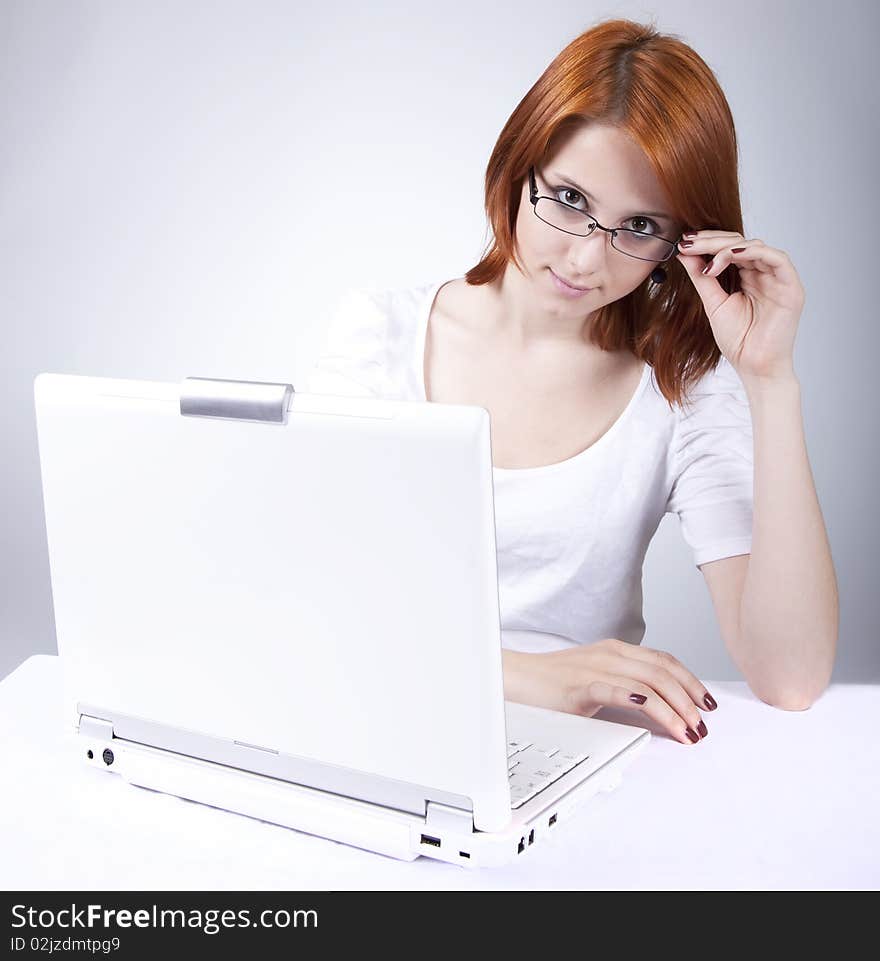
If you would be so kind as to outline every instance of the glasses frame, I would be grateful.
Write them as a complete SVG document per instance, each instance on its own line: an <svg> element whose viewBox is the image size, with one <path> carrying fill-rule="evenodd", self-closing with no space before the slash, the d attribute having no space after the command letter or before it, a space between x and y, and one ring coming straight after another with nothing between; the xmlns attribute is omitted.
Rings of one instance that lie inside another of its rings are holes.
<svg viewBox="0 0 880 961"><path fill-rule="evenodd" d="M680 234L675 241L656 234L648 235L643 232L634 230L630 228L608 228L603 226L590 214L553 197L539 194L535 177L535 169L533 165L529 169L530 191L530 200L536 217L549 226L573 236L586 237L592 235L597 227L611 235L611 243L615 250L629 257L651 263L667 263L678 251L678 244L684 235ZM617 248L614 242L617 234L623 232L656 237L663 240L672 245L672 249L667 257L660 260L640 257ZM581 215L593 224L586 234L577 234L548 222L539 216L537 212L537 202L541 199L547 199Z"/></svg>

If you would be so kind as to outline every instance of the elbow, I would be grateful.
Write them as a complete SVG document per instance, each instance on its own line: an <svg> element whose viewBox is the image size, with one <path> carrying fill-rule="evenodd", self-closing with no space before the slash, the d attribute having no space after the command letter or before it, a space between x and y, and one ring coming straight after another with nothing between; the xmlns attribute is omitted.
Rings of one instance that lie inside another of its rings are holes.
<svg viewBox="0 0 880 961"><path fill-rule="evenodd" d="M753 688L753 691L759 699L771 706L786 711L804 711L809 709L821 696L827 688L828 684L824 683L821 687L808 690L789 689L781 692L775 692L771 694Z"/></svg>
<svg viewBox="0 0 880 961"><path fill-rule="evenodd" d="M774 676L763 676L758 680L753 671L745 676L752 691L760 700L769 705L785 711L806 711L820 698L830 685L834 666L837 642L835 633L826 643L820 657L815 658L808 670L804 665L790 665L783 675L774 670Z"/></svg>
<svg viewBox="0 0 880 961"><path fill-rule="evenodd" d="M786 711L804 711L809 709L817 698L794 695L789 695L782 697L774 697L770 698L759 695L760 699L771 706Z"/></svg>

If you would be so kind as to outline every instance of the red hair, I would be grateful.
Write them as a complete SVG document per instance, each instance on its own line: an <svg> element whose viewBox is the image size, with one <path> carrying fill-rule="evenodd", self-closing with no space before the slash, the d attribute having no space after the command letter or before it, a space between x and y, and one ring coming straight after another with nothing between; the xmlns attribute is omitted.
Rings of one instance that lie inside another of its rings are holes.
<svg viewBox="0 0 880 961"><path fill-rule="evenodd" d="M589 121L620 127L642 148L670 202L673 218L696 229L721 229L743 233L737 169L737 142L731 110L711 68L687 45L676 37L658 33L654 27L624 20L604 21L576 38L559 53L514 110L498 137L485 173L485 207L494 237L479 263L464 274L468 285L483 285L499 278L510 261L522 272L513 232L524 182L530 166L541 166L576 128ZM664 263L668 280L656 286L647 279L627 296L599 309L591 333L592 341L605 350L627 349L653 367L657 384L667 401L681 403L691 385L716 366L721 356L701 301L681 263L674 256ZM737 270L730 266L716 278L727 294L740 290Z"/></svg>

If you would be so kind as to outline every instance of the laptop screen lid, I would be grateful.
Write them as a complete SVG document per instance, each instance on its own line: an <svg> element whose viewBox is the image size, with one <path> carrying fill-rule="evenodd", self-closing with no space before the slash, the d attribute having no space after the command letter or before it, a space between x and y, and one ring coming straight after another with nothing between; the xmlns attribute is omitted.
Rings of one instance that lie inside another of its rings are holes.
<svg viewBox="0 0 880 961"><path fill-rule="evenodd" d="M35 378L35 401L58 648L64 669L67 715L75 721L84 705L199 738L307 760L317 770L355 774L349 783L389 785L387 803L394 804L394 784L424 786L429 798L460 797L472 805L477 830L501 830L510 820L488 411L477 407L286 393L278 422L181 413L187 384L43 373ZM242 747L235 763L250 766Z"/></svg>

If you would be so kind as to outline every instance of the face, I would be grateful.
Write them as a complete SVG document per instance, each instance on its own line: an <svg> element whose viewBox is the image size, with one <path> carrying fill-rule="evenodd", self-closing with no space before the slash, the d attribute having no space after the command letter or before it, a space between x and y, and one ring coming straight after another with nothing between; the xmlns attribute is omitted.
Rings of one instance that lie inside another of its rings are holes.
<svg viewBox="0 0 880 961"><path fill-rule="evenodd" d="M669 203L641 149L623 131L615 127L591 123L576 130L549 159L534 168L538 195L549 196L591 213L604 227L630 227L676 241L681 227L672 217ZM540 299L552 309L582 313L584 308L591 311L626 296L649 276L658 263L635 259L611 247L610 234L597 228L586 238L558 230L538 218L531 203L529 177L525 178L516 224L516 235L521 261ZM559 285L553 274L581 288L592 288L584 294L574 294Z"/></svg>

